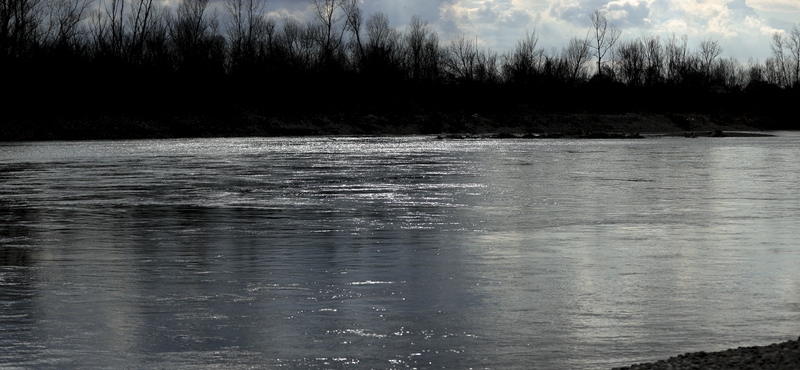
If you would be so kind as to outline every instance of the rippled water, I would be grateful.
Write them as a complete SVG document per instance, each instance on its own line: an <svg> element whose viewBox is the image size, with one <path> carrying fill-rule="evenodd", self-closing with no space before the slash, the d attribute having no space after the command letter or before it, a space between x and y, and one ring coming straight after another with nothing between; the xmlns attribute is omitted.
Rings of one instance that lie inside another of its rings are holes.
<svg viewBox="0 0 800 370"><path fill-rule="evenodd" d="M782 132L775 138L600 140L518 140L438 141L425 137L381 138L291 138L18 143L0 145L0 368L314 368L605 369L697 350L716 350L797 338L800 324L800 135Z"/></svg>

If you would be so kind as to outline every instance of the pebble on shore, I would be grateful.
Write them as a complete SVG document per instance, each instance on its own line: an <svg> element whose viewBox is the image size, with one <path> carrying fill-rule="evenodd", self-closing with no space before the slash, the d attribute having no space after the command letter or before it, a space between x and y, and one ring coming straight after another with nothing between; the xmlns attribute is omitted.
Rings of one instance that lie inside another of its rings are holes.
<svg viewBox="0 0 800 370"><path fill-rule="evenodd" d="M630 366L612 369L615 370L664 370L669 369L673 370L696 369L733 369L737 370L750 369L758 369L795 370L800 368L800 338L765 346L743 347L717 352L703 352L689 353L652 363L635 364Z"/></svg>

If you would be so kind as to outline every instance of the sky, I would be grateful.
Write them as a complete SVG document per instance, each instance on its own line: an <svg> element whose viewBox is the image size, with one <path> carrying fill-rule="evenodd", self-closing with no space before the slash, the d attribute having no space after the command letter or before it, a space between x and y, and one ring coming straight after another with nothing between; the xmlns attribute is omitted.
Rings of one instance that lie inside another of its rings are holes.
<svg viewBox="0 0 800 370"><path fill-rule="evenodd" d="M432 26L444 44L462 34L478 41L481 47L502 53L513 48L519 39L529 32L535 32L539 39L539 46L548 50L564 48L572 37L584 37L589 29L590 23L589 15L596 10L603 12L609 20L622 30L622 39L632 39L645 35L659 36L663 40L674 33L678 36L687 35L692 50L703 40L717 40L723 48L723 57L733 57L745 62L751 57L762 62L771 55L769 44L774 32L789 32L795 23L800 23L800 0L487 0L483 1L463 0L360 0L362 9L366 17L379 11L388 14L392 26L401 29L405 28L413 15L418 15ZM309 0L269 0L268 11L282 17L293 16L304 20L311 19Z"/></svg>

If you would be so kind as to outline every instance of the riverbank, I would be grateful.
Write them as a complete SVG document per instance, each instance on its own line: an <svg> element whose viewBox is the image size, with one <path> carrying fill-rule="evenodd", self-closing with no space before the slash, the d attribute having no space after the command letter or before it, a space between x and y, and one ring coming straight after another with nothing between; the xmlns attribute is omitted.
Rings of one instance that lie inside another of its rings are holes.
<svg viewBox="0 0 800 370"><path fill-rule="evenodd" d="M796 340L790 340L785 342L772 344L765 346L743 347L717 352L703 352L689 353L652 363L644 363L613 369L614 370L679 370L700 369L709 370L713 369L750 370L793 370L800 369L800 338Z"/></svg>
<svg viewBox="0 0 800 370"><path fill-rule="evenodd" d="M756 132L760 130L762 118L742 116L682 113L678 114L634 113L542 113L522 108L515 111L489 114L462 112L414 112L402 114L364 111L298 114L294 115L262 115L242 110L223 112L214 115L145 117L108 115L89 118L64 118L14 119L6 122L0 135L0 141L63 140L103 140L202 137L314 136L323 135L411 135L415 134L511 137L579 137L590 138L615 137L624 138L635 137L639 134L654 134L710 136L720 132Z"/></svg>

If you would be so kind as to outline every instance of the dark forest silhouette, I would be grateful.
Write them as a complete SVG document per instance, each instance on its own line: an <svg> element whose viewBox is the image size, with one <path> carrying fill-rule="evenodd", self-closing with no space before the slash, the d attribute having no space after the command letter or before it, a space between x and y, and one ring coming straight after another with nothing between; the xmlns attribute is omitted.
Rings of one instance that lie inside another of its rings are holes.
<svg viewBox="0 0 800 370"><path fill-rule="evenodd" d="M718 41L704 39L696 50L690 50L687 37L643 35L634 39L620 39L621 32L598 11L590 15L592 24L584 38L574 37L560 50L539 48L535 30L522 35L514 49L502 54L479 47L478 40L464 35L444 43L426 21L415 15L404 32L391 27L386 14L363 15L357 0L312 0L314 18L304 21L268 17L266 0L225 0L223 12L211 12L208 0L182 0L174 11L151 0L109 0L96 9L95 0L0 0L0 66L6 75L7 117L22 120L94 119L107 116L146 118L202 116L236 118L244 114L289 115L296 113L339 111L361 113L401 111L490 113L524 107L533 111L613 113L637 111L664 113L696 112L747 115L761 128L800 128L785 118L797 106L800 87L800 25L787 34L776 34L771 38L772 58L745 64L723 56Z"/></svg>

